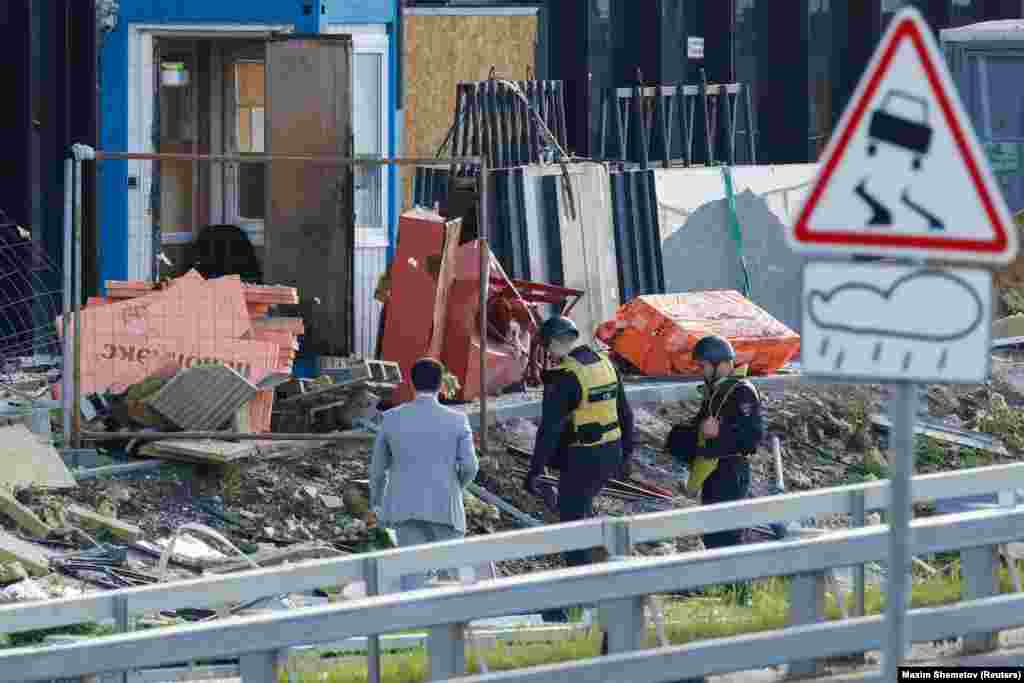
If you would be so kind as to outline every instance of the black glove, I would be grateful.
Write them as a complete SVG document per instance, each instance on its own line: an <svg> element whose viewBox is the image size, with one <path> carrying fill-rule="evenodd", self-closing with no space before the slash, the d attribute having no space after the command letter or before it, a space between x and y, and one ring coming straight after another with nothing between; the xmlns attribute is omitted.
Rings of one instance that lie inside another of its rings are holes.
<svg viewBox="0 0 1024 683"><path fill-rule="evenodd" d="M697 431L694 427L680 423L672 428L667 438L666 449L674 459L686 465L692 459L697 446Z"/></svg>

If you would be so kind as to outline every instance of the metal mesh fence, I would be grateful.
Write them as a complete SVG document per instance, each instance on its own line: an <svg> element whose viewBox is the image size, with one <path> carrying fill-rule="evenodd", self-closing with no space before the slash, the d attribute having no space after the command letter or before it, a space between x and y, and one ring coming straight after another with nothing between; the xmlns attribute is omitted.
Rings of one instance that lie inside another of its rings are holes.
<svg viewBox="0 0 1024 683"><path fill-rule="evenodd" d="M0 209L0 382L5 381L21 367L21 359L26 357L57 356L61 353L59 338L56 333L55 322L61 313L62 295L58 270L29 233L12 221Z"/></svg>

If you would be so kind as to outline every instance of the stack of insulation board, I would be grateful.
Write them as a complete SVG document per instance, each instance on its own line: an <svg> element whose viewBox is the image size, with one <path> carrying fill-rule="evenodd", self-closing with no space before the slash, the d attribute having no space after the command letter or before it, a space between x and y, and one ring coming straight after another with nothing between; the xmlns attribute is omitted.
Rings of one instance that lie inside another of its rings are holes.
<svg viewBox="0 0 1024 683"><path fill-rule="evenodd" d="M735 290L710 290L677 294L640 296L619 309L614 318L599 327L596 337L647 376L700 376L701 369L691 356L696 343L706 335L720 335L729 340L735 348L739 365L748 365L751 374L764 375L775 373L800 352L800 336Z"/></svg>
<svg viewBox="0 0 1024 683"><path fill-rule="evenodd" d="M207 280L194 270L181 277L160 285L144 281L106 281L107 297L90 297L82 315L83 345L83 394L110 389L117 391L152 374L167 373L168 361L177 352L177 366L188 367L193 360L214 359L234 367L256 385L273 375L290 374L304 325L301 318L268 317L272 306L299 304L296 288L243 284L236 275ZM249 425L252 432L269 432L274 398L273 387L260 390L249 404ZM102 361L112 362L122 356L130 356L131 363L122 363L116 368L107 368ZM101 321L97 314L101 311L107 313ZM108 358L110 348L114 348L114 358ZM145 358L140 357L140 349L146 349ZM190 328L196 340L188 338ZM100 339L93 328L100 328Z"/></svg>

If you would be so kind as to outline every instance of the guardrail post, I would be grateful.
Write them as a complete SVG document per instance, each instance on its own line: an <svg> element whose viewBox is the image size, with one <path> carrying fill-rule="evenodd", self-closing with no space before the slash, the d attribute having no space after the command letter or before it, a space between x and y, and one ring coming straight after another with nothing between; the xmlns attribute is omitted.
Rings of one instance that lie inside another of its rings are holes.
<svg viewBox="0 0 1024 683"><path fill-rule="evenodd" d="M363 571L367 597L380 595L385 586L382 567L379 558L369 556L364 562ZM368 683L381 683L382 678L381 661L380 634L370 634L367 640L367 663Z"/></svg>
<svg viewBox="0 0 1024 683"><path fill-rule="evenodd" d="M824 621L825 612L826 576L822 571L792 575L789 592L788 626L807 625ZM790 678L816 676L824 673L824 663L820 660L813 659L789 662L788 673Z"/></svg>
<svg viewBox="0 0 1024 683"><path fill-rule="evenodd" d="M866 573L864 564L858 564L852 568L854 600L849 614L853 617L861 617L866 615ZM866 521L865 495L863 490L856 490L851 493L851 510L849 526L853 528L865 527Z"/></svg>
<svg viewBox="0 0 1024 683"><path fill-rule="evenodd" d="M436 681L445 680L464 675L466 671L465 644L465 624L458 623L432 627L429 632L428 641L428 654L430 662L430 681Z"/></svg>
<svg viewBox="0 0 1024 683"><path fill-rule="evenodd" d="M242 683L277 683L277 652L260 652L240 656L239 662L240 676Z"/></svg>
<svg viewBox="0 0 1024 683"><path fill-rule="evenodd" d="M960 553L962 600L973 600L998 595L1000 591L999 578L1000 561L997 547L989 546L963 549ZM991 651L998 647L998 631L989 633L970 633L963 636L962 654L974 654Z"/></svg>
<svg viewBox="0 0 1024 683"><path fill-rule="evenodd" d="M116 596L113 601L113 611L116 631L119 633L126 633L132 631L132 626L129 613L127 599L123 596ZM121 683L128 683L129 669L118 673L118 678Z"/></svg>
<svg viewBox="0 0 1024 683"><path fill-rule="evenodd" d="M600 606L600 619L607 635L609 654L633 651L642 649L646 626L643 596L602 602ZM603 532L609 561L624 561L632 555L633 548L628 521L613 519L604 521Z"/></svg>

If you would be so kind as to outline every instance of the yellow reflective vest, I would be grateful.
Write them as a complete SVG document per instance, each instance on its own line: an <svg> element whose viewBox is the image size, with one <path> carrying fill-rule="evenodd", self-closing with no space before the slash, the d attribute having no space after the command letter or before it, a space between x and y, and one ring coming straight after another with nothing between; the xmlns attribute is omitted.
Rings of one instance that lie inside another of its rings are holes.
<svg viewBox="0 0 1024 683"><path fill-rule="evenodd" d="M581 364L572 357L566 357L556 369L574 374L581 388L581 399L578 407L571 415L574 437L571 445L590 447L605 444L621 439L622 433L619 425L617 400L618 390L618 376L612 363L601 354L597 354L599 358L598 362L588 365Z"/></svg>
<svg viewBox="0 0 1024 683"><path fill-rule="evenodd" d="M758 393L753 384L744 379L748 373L748 369L745 365L736 370L732 377L724 378L716 382L709 400L709 416L717 419L727 400L735 388L742 383L752 389L757 397ZM712 473L717 469L719 458L697 455L691 460L686 488L688 495L694 496L700 491L703 484ZM698 447L704 447L706 440L698 426L698 433L697 437ZM714 407L719 397L719 389L725 390L717 404L717 411Z"/></svg>

